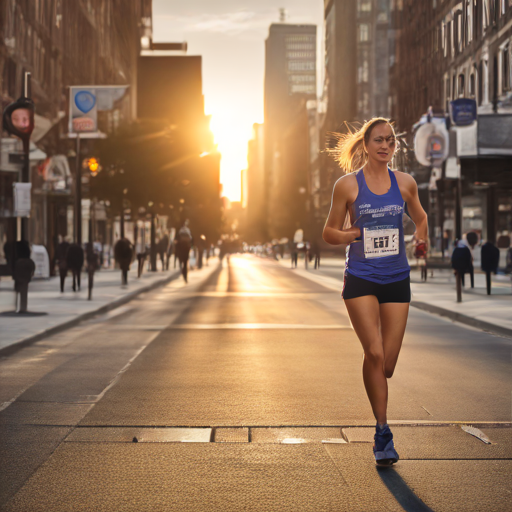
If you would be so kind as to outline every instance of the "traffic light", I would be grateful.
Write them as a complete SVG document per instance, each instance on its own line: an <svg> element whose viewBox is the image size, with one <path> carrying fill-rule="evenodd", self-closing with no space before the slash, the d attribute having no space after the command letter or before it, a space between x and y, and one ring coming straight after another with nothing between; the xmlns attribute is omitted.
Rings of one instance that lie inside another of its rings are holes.
<svg viewBox="0 0 512 512"><path fill-rule="evenodd" d="M94 158L89 158L87 162L87 167L88 167L90 171L92 176L96 176L100 169L100 167L99 163L97 159L93 157Z"/></svg>

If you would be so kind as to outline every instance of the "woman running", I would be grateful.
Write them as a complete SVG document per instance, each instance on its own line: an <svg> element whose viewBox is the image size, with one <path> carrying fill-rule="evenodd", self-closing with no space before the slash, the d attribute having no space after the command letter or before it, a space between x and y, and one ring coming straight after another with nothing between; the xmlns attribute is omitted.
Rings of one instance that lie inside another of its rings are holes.
<svg viewBox="0 0 512 512"><path fill-rule="evenodd" d="M402 221L405 205L408 214L416 225L416 238L426 244L428 237L427 216L419 201L417 184L410 175L389 169L388 165L394 154L397 145L394 130L389 120L384 118L372 118L359 131L338 135L337 147L331 151L346 174L335 183L331 208L323 233L324 240L332 245L347 244L346 270L342 295L354 329L363 347L363 381L377 423L373 451L378 465L390 465L397 462L399 457L394 447L393 436L387 423L388 379L392 377L401 347L407 321L410 299L410 269L406 256ZM350 223L345 224L348 211Z"/></svg>

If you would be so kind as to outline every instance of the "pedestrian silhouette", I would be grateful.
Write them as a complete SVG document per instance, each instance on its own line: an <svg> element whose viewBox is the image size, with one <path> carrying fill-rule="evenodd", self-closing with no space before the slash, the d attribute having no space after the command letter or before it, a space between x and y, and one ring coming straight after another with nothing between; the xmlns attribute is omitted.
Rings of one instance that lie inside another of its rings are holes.
<svg viewBox="0 0 512 512"><path fill-rule="evenodd" d="M68 269L67 258L67 253L71 244L65 240L58 244L55 258L57 262L59 268L60 282L60 289L62 294L64 291L65 280L67 276Z"/></svg>
<svg viewBox="0 0 512 512"><path fill-rule="evenodd" d="M88 278L88 300L92 300L92 294L94 275L95 271L99 268L99 257L98 253L94 249L94 245L90 242L86 244L86 255Z"/></svg>
<svg viewBox="0 0 512 512"><path fill-rule="evenodd" d="M122 272L122 285L128 285L128 271L129 271L133 256L133 246L131 242L126 238L122 238L115 243L114 250L114 255L115 259L119 266Z"/></svg>
<svg viewBox="0 0 512 512"><path fill-rule="evenodd" d="M35 263L30 258L30 247L27 241L18 241L16 244L16 260L14 264L14 276L17 306L16 313L23 313L27 312L28 292L28 286L35 271Z"/></svg>
<svg viewBox="0 0 512 512"><path fill-rule="evenodd" d="M193 242L192 235L190 230L188 226L189 223L187 219L178 232L176 240L176 253L178 257L180 266L181 272L185 281L188 282L188 261L190 252Z"/></svg>
<svg viewBox="0 0 512 512"><path fill-rule="evenodd" d="M84 262L84 253L83 248L79 245L75 243L69 245L66 255L67 268L72 272L73 278L73 291L80 290L81 284L81 272Z"/></svg>
<svg viewBox="0 0 512 512"><path fill-rule="evenodd" d="M470 248L459 240L455 240L455 247L453 251L451 261L452 267L457 273L461 278L462 287L465 285L464 279L465 273L471 273L473 269L472 258Z"/></svg>

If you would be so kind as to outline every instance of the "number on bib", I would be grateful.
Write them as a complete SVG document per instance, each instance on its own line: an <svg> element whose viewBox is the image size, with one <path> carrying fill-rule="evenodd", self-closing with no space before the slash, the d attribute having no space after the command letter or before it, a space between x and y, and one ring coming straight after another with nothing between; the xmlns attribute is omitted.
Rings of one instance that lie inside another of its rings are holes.
<svg viewBox="0 0 512 512"><path fill-rule="evenodd" d="M393 255L399 255L399 229L370 229L364 228L364 253L366 258L378 258Z"/></svg>

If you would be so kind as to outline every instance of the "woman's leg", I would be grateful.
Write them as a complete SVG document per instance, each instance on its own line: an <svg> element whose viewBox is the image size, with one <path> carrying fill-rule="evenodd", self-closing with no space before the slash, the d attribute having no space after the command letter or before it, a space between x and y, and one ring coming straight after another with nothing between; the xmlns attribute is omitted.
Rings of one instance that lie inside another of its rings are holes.
<svg viewBox="0 0 512 512"><path fill-rule="evenodd" d="M379 424L387 424L387 399L388 395L387 382L384 370L384 351L382 338L380 330L380 310L377 298L372 295L344 300L353 327L363 347L364 352L363 367L363 379L366 390L375 418Z"/></svg>
<svg viewBox="0 0 512 512"><path fill-rule="evenodd" d="M401 347L404 334L407 322L409 307L409 303L384 303L380 305L380 316L381 334L383 343L384 355L384 370L386 378L391 378L393 374Z"/></svg>

